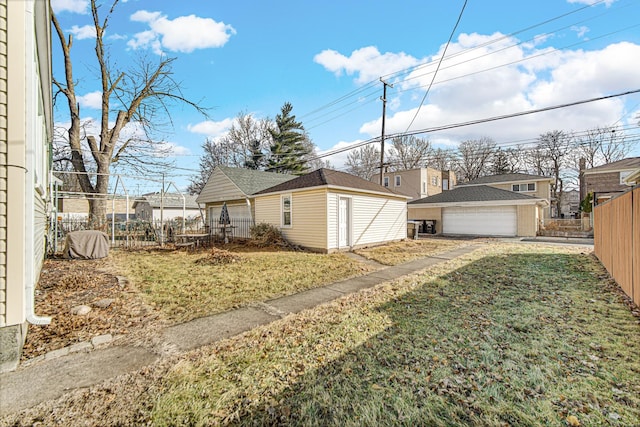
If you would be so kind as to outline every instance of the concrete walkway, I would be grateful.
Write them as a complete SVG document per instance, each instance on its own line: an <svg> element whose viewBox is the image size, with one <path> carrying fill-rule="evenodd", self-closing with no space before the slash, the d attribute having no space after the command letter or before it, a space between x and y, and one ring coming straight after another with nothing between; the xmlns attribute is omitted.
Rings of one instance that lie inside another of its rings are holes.
<svg viewBox="0 0 640 427"><path fill-rule="evenodd" d="M378 284L420 271L434 265L474 251L480 246L472 244L444 253L415 260L401 265L383 268L367 275L356 277L291 295L255 304L235 310L195 320L170 327L162 332L162 342L152 349L116 345L87 352L70 353L60 357L45 360L22 367L13 372L0 374L0 416L34 406L45 401L55 399L72 390L89 387L110 378L139 369L155 362L162 357L160 349L182 352L194 349L238 334L281 318L291 313L296 313Z"/></svg>

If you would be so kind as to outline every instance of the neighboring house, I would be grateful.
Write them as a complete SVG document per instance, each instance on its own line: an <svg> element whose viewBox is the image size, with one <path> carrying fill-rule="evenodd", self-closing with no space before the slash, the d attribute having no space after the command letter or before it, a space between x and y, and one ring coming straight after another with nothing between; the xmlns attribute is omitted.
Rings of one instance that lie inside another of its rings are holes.
<svg viewBox="0 0 640 427"><path fill-rule="evenodd" d="M580 195L579 190L570 190L568 191L564 191L562 197L560 207L560 216L565 219L574 218L576 217L580 210Z"/></svg>
<svg viewBox="0 0 640 427"><path fill-rule="evenodd" d="M409 196L414 200L437 194L443 191L452 189L456 184L456 177L454 171L442 171L432 168L415 168L417 169L404 170L392 172L386 172L383 176L383 186L391 189L395 192ZM380 175L376 174L370 180L373 182L380 183Z"/></svg>
<svg viewBox="0 0 640 427"><path fill-rule="evenodd" d="M543 198L531 196L522 192L516 192L484 185L464 185L445 192L408 203L408 216L410 220L425 221L435 221L435 231L442 234L459 235L520 236L535 236L539 227L539 216L542 209L548 206L548 200Z"/></svg>
<svg viewBox="0 0 640 427"><path fill-rule="evenodd" d="M48 324L51 319L37 316L34 310L34 292L45 256L47 217L51 211L50 170L51 141L53 137L51 74L50 6L48 1L30 0L0 0L0 372L17 368L29 324L39 325Z"/></svg>
<svg viewBox="0 0 640 427"><path fill-rule="evenodd" d="M253 195L260 191L295 178L296 176L292 175L223 166L216 166L201 192L195 200L205 206L206 222L213 231L219 219L222 207L226 203L230 219L232 223L240 220L252 223L255 216L255 209ZM245 228L245 235L249 230ZM249 237L248 234L241 237Z"/></svg>
<svg viewBox="0 0 640 427"><path fill-rule="evenodd" d="M640 185L640 168L638 168L630 174L625 177L624 179L625 185L626 183L629 187L630 186Z"/></svg>
<svg viewBox="0 0 640 427"><path fill-rule="evenodd" d="M184 195L176 193L164 193L161 197L160 193L150 193L137 198L133 204L136 219L146 221L166 221L178 218L193 218L201 216L201 212L200 207L196 200L196 196L192 195Z"/></svg>
<svg viewBox="0 0 640 427"><path fill-rule="evenodd" d="M259 192L255 194L255 222L272 224L280 228L285 238L292 243L318 252L331 252L351 249L405 239L407 235L407 197L377 184L346 173L323 168Z"/></svg>
<svg viewBox="0 0 640 427"><path fill-rule="evenodd" d="M551 217L550 207L553 201L551 199L551 185L554 179L550 177L521 173L511 173L505 174L486 176L470 181L463 183L458 183L458 186L472 187L475 186L485 185L530 196L539 199L544 199L547 203L546 207L542 208L538 215L542 219Z"/></svg>
<svg viewBox="0 0 640 427"><path fill-rule="evenodd" d="M57 197L57 217L63 221L87 221L89 213L89 202L86 197L78 196L68 196L61 192L62 195ZM128 213L130 219L135 218L135 210L134 205L135 201L132 196L129 200L129 207L127 210L127 199L120 196L113 199L109 199L107 203L107 219L110 220L113 214L119 220L123 220Z"/></svg>
<svg viewBox="0 0 640 427"><path fill-rule="evenodd" d="M596 205L608 200L615 196L624 192L629 189L629 184L625 182L625 178L635 172L640 166L640 157L632 157L589 169L581 170L581 176L580 197L582 201L588 193L593 193L593 204Z"/></svg>

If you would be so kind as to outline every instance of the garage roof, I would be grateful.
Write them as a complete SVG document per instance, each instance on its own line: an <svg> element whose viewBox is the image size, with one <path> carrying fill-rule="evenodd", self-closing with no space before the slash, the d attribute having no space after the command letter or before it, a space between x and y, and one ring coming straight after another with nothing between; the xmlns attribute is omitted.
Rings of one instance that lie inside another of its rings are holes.
<svg viewBox="0 0 640 427"><path fill-rule="evenodd" d="M482 177L463 183L458 183L458 186L466 186L490 184L505 183L517 182L524 181L548 181L553 179L552 177L537 175L522 173L511 173L509 174L503 174L487 176Z"/></svg>
<svg viewBox="0 0 640 427"><path fill-rule="evenodd" d="M453 203L466 202L480 202L503 201L529 201L533 202L542 200L528 195L497 188L485 185L475 185L473 186L463 186L450 190L444 191L438 194L417 200L409 202L410 205L427 204Z"/></svg>
<svg viewBox="0 0 640 427"><path fill-rule="evenodd" d="M344 188L377 193L400 197L407 199L408 197L398 193L378 184L344 172L321 168L307 174L256 193L256 195L304 189L327 186Z"/></svg>

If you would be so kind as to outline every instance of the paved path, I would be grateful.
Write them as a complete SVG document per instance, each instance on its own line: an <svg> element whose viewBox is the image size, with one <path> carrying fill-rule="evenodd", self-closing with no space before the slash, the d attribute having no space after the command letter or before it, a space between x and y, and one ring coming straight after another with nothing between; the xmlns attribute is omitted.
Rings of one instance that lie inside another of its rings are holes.
<svg viewBox="0 0 640 427"><path fill-rule="evenodd" d="M267 324L291 313L296 313L354 292L419 271L434 265L474 251L479 245L468 245L435 256L422 258L397 266L385 267L367 275L356 277L291 295L251 305L247 307L195 320L167 328L162 335L162 343L157 347L176 351L188 351L241 333L261 325ZM39 403L57 398L70 390L88 387L110 378L150 365L160 358L160 351L136 347L115 345L85 353L74 353L22 367L13 372L0 374L0 416L34 406Z"/></svg>

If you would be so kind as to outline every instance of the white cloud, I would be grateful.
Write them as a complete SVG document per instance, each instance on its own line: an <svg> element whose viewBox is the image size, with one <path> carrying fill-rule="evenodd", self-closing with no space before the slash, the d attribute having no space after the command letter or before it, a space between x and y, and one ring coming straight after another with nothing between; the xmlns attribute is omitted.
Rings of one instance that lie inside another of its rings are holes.
<svg viewBox="0 0 640 427"><path fill-rule="evenodd" d="M598 2L598 0L566 0L571 4L579 4L592 5ZM612 4L618 0L607 0L603 3L608 7Z"/></svg>
<svg viewBox="0 0 640 427"><path fill-rule="evenodd" d="M315 56L313 60L338 76L344 73L348 75L357 75L356 82L360 84L367 83L380 77L418 64L418 60L404 53L387 53L381 54L376 47L370 46L353 51L348 57L334 50L325 50Z"/></svg>
<svg viewBox="0 0 640 427"><path fill-rule="evenodd" d="M406 131L413 120L410 130L424 129L506 115L623 92L640 86L640 76L637 72L640 55L640 45L627 42L616 43L599 50L556 50L552 47L538 48L532 44L516 44L517 40L505 39L493 45L486 41L502 38L501 34L486 35L464 34L447 48L447 59L443 62L424 104L418 108L435 70L434 63L417 68L388 92L386 127L387 135ZM424 136L441 145L454 145L464 140L488 136L499 142L534 138L547 131L557 129L575 131L613 124L628 113L624 106L625 98L621 97L539 113L442 131ZM381 131L381 117L361 125L360 132L368 138L379 136Z"/></svg>
<svg viewBox="0 0 640 427"><path fill-rule="evenodd" d="M194 124L194 125L189 124L187 128L190 132L205 135L211 137L216 137L220 136L224 134L230 129L234 122L234 119L230 118L227 118L221 121L213 121L209 120Z"/></svg>
<svg viewBox="0 0 640 427"><path fill-rule="evenodd" d="M102 101L102 91L93 91L95 92L90 92L84 95L77 97L77 101L80 103L81 107L89 108L94 109L101 109Z"/></svg>
<svg viewBox="0 0 640 427"><path fill-rule="evenodd" d="M96 30L94 26L90 25L86 25L82 26L74 25L68 31L74 35L77 40L87 39L92 38L96 38Z"/></svg>
<svg viewBox="0 0 640 427"><path fill-rule="evenodd" d="M572 29L571 30L577 33L575 34L580 38L584 37L590 30L589 27L583 26L574 26L570 28Z"/></svg>
<svg viewBox="0 0 640 427"><path fill-rule="evenodd" d="M218 22L210 18L204 18L193 15L183 16L170 20L159 12L152 12L141 10L131 16L132 21L145 23L149 25L150 29L136 34L127 44L133 49L150 48L159 55L163 50L188 53L198 49L221 47L225 45L231 36L237 32L233 27L222 22Z"/></svg>
<svg viewBox="0 0 640 427"><path fill-rule="evenodd" d="M110 40L124 40L128 38L126 35L116 34L112 34L114 35L109 35L107 38Z"/></svg>
<svg viewBox="0 0 640 427"><path fill-rule="evenodd" d="M51 6L54 12L57 14L64 12L69 12L73 13L86 14L88 13L89 0L51 0Z"/></svg>
<svg viewBox="0 0 640 427"><path fill-rule="evenodd" d="M173 142L165 142L167 141L156 144L157 151L156 154L157 157L168 157L190 155L192 151L188 148L177 144Z"/></svg>

